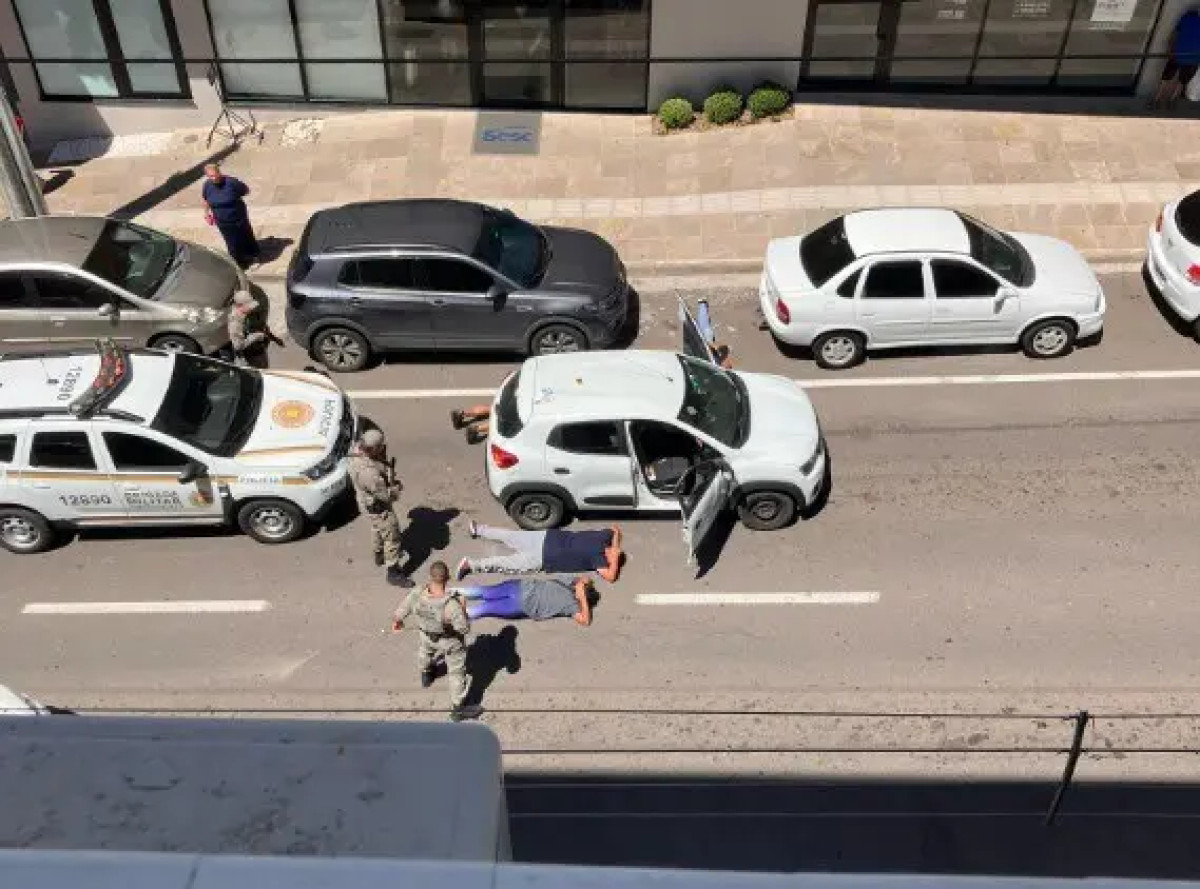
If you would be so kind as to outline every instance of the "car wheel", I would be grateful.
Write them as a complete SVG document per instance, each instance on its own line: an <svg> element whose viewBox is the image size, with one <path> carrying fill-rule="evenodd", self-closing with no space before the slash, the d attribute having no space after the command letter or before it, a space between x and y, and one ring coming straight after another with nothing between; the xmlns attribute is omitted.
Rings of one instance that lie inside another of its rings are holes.
<svg viewBox="0 0 1200 889"><path fill-rule="evenodd" d="M813 357L817 365L825 369L837 370L850 368L860 363L865 359L866 351L865 340L861 334L850 331L832 331L819 336L812 344Z"/></svg>
<svg viewBox="0 0 1200 889"><path fill-rule="evenodd" d="M793 498L787 494L778 492L755 492L744 497L738 507L738 515L743 525L750 529L760 531L772 531L786 527L794 520L797 513L797 505Z"/></svg>
<svg viewBox="0 0 1200 889"><path fill-rule="evenodd" d="M302 535L306 526L306 517L299 507L288 501L276 499L262 499L248 502L241 506L237 515L238 525L245 534L258 542L266 544L279 544L292 542Z"/></svg>
<svg viewBox="0 0 1200 889"><path fill-rule="evenodd" d="M534 531L551 529L559 526L565 522L567 515L567 508L562 498L552 493L537 492L518 495L509 502L507 509L510 516L521 529Z"/></svg>
<svg viewBox="0 0 1200 889"><path fill-rule="evenodd" d="M200 354L202 351L198 343L192 338L182 334L169 333L153 338L148 345L153 348L169 352L178 352L192 354Z"/></svg>
<svg viewBox="0 0 1200 889"><path fill-rule="evenodd" d="M32 554L46 551L55 541L55 531L39 513L17 507L0 507L0 546L11 552L19 554Z"/></svg>
<svg viewBox="0 0 1200 889"><path fill-rule="evenodd" d="M312 342L312 355L330 370L341 372L356 372L362 370L367 364L371 355L371 346L366 338L355 331L345 328L329 328L319 332Z"/></svg>
<svg viewBox="0 0 1200 889"><path fill-rule="evenodd" d="M531 355L541 355L571 353L589 350L589 345L586 336L578 329L569 325L561 324L552 324L538 329L532 336L529 350Z"/></svg>
<svg viewBox="0 0 1200 889"><path fill-rule="evenodd" d="M1047 359L1060 357L1069 353L1073 348L1076 337L1076 329L1072 323L1064 319L1049 319L1035 324L1028 328L1021 337L1021 346L1027 356L1036 359Z"/></svg>
<svg viewBox="0 0 1200 889"><path fill-rule="evenodd" d="M1200 316L1192 322L1191 326L1194 338L1200 341Z"/></svg>

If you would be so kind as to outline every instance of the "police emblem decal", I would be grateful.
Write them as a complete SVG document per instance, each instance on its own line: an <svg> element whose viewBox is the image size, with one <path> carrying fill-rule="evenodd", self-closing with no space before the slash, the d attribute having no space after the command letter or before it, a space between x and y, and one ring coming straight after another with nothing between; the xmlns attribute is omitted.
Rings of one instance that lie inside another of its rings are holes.
<svg viewBox="0 0 1200 889"><path fill-rule="evenodd" d="M274 423L279 427L291 429L298 428L306 425L315 417L315 409L307 403L296 401L286 401L278 404L273 408L271 416Z"/></svg>

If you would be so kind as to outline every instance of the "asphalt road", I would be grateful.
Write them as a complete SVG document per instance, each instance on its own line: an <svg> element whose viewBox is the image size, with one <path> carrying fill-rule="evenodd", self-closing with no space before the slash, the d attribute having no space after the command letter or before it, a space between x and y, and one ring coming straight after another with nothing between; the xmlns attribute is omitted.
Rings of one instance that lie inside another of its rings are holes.
<svg viewBox="0 0 1200 889"><path fill-rule="evenodd" d="M1137 750L1189 748L1198 721L1159 716L1200 713L1193 629L1200 621L1197 592L1200 468L1194 457L1200 418L1196 379L1093 379L1110 371L1193 370L1200 346L1173 328L1147 296L1138 273L1105 275L1111 310L1104 342L1057 361L1037 364L1012 351L881 356L846 374L825 374L804 358L782 354L757 327L746 289L709 291L719 326L740 367L818 381L864 380L862 387L812 389L835 465L833 495L820 515L777 534L733 529L716 563L700 578L686 565L677 520L625 520L630 561L619 584L603 587L594 625L479 623L472 670L515 773L544 786L548 775L647 773L662 769L693 774L954 775L1056 780L1073 727L1058 716L1086 708L1103 715L1088 730L1084 778L1191 777L1192 758ZM1 560L0 682L67 707L268 712L279 709L368 718L411 718L444 709L446 690L418 688L412 637L384 632L397 596L370 562L365 525L345 515L299 544L273 549L224 533L89 534L43 556ZM448 428L447 412L464 398L375 397L381 392L490 388L514 365L510 358L398 359L342 381L390 438L406 484L407 543L415 566L481 551L465 534L465 519L504 521L482 482L482 452ZM551 837L559 860L594 860L568 814L604 797L574 788L565 809L554 788L513 796L518 847ZM247 614L58 616L21 614L27 602L266 599L271 610ZM872 593L871 605L638 605L638 594L669 593ZM670 348L678 335L669 293L644 297L640 346ZM1049 382L891 385L898 377L1082 374ZM674 848L657 847L637 860L679 863ZM825 860L818 856L780 862L791 867ZM707 862L737 867L739 861L713 854ZM1108 718L1115 713L1152 714L1137 720ZM280 363L303 365L293 350Z"/></svg>

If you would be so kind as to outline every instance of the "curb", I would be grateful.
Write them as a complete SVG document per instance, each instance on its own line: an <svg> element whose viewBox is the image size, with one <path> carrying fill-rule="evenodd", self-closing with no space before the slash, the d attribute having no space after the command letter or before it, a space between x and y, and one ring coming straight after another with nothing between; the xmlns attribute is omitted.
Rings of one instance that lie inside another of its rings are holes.
<svg viewBox="0 0 1200 889"><path fill-rule="evenodd" d="M628 264L627 269L630 277L654 278L661 277L687 277L747 274L759 274L762 268L762 257L750 258L691 260L652 262L635 262ZM1146 253L1143 247L1136 248L1083 250L1082 254L1089 263L1100 265L1140 262ZM271 272L251 275L254 280L262 282L282 282L287 277L284 273Z"/></svg>

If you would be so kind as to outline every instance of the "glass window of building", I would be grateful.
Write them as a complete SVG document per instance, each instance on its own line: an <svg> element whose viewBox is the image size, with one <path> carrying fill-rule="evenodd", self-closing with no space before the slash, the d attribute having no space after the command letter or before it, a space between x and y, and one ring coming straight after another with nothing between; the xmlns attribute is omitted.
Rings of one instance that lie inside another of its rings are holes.
<svg viewBox="0 0 1200 889"><path fill-rule="evenodd" d="M565 104L569 107L588 108L640 109L645 107L650 18L647 0L565 0Z"/></svg>
<svg viewBox="0 0 1200 889"><path fill-rule="evenodd" d="M546 0L518 4L507 0L483 0L481 5L483 44L482 103L494 105L549 105L555 101L554 67L556 28L556 3Z"/></svg>
<svg viewBox="0 0 1200 889"><path fill-rule="evenodd" d="M300 46L303 57L309 97L313 99L356 100L382 102L388 100L377 10L375 0L295 0ZM350 59L364 59L361 64Z"/></svg>
<svg viewBox="0 0 1200 889"><path fill-rule="evenodd" d="M974 74L975 82L984 85L1043 85L1051 82L1058 65L1058 58L1071 17L1073 0L992 0L987 15L979 51L979 58Z"/></svg>
<svg viewBox="0 0 1200 889"><path fill-rule="evenodd" d="M1078 0L1058 78L1059 85L1066 87L1104 87L1133 89L1143 54L1146 49L1160 3L1155 0L1126 0L1116 3L1099 0ZM1119 56L1124 58L1085 58L1085 56Z"/></svg>
<svg viewBox="0 0 1200 889"><path fill-rule="evenodd" d="M909 0L901 4L890 72L890 81L900 84L933 83L938 84L965 84L970 74L977 40L982 23L986 0Z"/></svg>
<svg viewBox="0 0 1200 889"><path fill-rule="evenodd" d="M379 0L385 55L388 60L386 72L391 102L400 104L467 105L472 104L468 24L463 0Z"/></svg>
<svg viewBox="0 0 1200 889"><path fill-rule="evenodd" d="M296 43L288 0L207 0L214 40L221 63L221 71L226 90L232 96L296 98L304 96Z"/></svg>
<svg viewBox="0 0 1200 889"><path fill-rule="evenodd" d="M134 97L174 97L184 95L185 81L181 74L180 52L169 10L164 0L15 0L16 13L42 89L46 97L111 98Z"/></svg>

